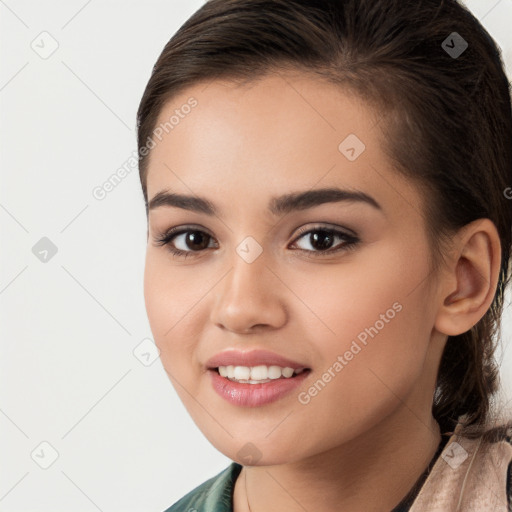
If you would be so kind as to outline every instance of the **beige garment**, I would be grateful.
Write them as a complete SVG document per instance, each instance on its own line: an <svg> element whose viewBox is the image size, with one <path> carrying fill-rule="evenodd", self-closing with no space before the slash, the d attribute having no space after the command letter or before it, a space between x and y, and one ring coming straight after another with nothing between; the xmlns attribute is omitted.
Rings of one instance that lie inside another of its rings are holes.
<svg viewBox="0 0 512 512"><path fill-rule="evenodd" d="M485 443L479 438L474 440L459 435L461 428L460 422L437 460L414 502L409 512L509 512L507 497L507 473L508 465L512 459L512 445L504 439L494 443Z"/></svg>

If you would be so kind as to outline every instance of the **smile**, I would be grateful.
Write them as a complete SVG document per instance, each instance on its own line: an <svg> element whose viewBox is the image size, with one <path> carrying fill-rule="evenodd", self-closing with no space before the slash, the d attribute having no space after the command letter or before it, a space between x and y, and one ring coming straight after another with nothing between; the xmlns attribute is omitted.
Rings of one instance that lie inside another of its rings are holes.
<svg viewBox="0 0 512 512"><path fill-rule="evenodd" d="M235 366L230 365L224 367L214 368L207 371L210 375L213 388L219 395L231 404L248 407L258 407L273 402L282 398L299 386L310 373L311 369L303 368L295 370L288 367L268 366L261 365L254 367Z"/></svg>

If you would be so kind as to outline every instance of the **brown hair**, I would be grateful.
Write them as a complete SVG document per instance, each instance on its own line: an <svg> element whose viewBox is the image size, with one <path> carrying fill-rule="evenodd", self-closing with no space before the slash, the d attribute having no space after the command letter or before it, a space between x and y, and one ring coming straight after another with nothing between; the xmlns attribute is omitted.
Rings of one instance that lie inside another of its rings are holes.
<svg viewBox="0 0 512 512"><path fill-rule="evenodd" d="M199 82L220 79L248 81L288 68L305 72L338 85L358 95L381 112L385 125L383 147L397 171L422 186L426 194L424 217L432 251L432 270L437 269L452 238L458 229L479 218L488 218L495 224L501 240L502 256L498 286L491 306L482 319L466 333L448 338L440 366L432 413L444 433L453 431L458 420L463 422L467 436L494 439L498 431L490 428L492 399L499 386L499 373L494 354L499 337L505 287L508 283L512 224L512 207L504 192L512 185L512 118L510 89L498 46L474 16L455 0L210 0L187 20L165 46L154 67L137 112L140 177L147 211L147 174L149 153L141 151L150 139L163 106L184 89Z"/></svg>

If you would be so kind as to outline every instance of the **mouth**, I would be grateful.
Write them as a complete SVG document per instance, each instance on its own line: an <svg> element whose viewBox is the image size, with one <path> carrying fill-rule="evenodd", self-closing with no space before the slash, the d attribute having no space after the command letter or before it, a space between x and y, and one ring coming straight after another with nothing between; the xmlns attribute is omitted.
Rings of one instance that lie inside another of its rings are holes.
<svg viewBox="0 0 512 512"><path fill-rule="evenodd" d="M244 407L261 407L289 396L307 379L311 372L310 368L298 368L271 366L267 367L263 365L252 367L230 366L209 367L208 372L211 378L211 384L216 393L232 405Z"/></svg>
<svg viewBox="0 0 512 512"><path fill-rule="evenodd" d="M253 385L262 384L278 380L285 380L297 378L299 376L304 377L312 370L306 367L296 368L287 367L260 365L251 367L228 365L208 368L209 372L213 372L229 381L242 384L249 384Z"/></svg>

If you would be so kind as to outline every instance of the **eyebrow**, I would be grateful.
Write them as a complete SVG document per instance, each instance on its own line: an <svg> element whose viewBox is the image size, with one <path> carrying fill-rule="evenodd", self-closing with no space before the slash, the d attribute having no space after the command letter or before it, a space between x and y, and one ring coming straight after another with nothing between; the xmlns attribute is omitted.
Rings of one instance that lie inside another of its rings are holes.
<svg viewBox="0 0 512 512"><path fill-rule="evenodd" d="M359 190L349 190L337 188L326 188L290 193L278 197L274 197L270 199L268 206L269 211L276 216L285 214L294 211L307 209L327 203L344 202L357 202L369 205L378 210L383 210L380 204L371 196ZM149 211L163 206L179 208L205 214L212 216L219 214L219 209L211 202L207 199L202 197L186 195L168 192L167 190L162 190L155 195L149 203L147 210Z"/></svg>

